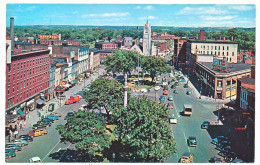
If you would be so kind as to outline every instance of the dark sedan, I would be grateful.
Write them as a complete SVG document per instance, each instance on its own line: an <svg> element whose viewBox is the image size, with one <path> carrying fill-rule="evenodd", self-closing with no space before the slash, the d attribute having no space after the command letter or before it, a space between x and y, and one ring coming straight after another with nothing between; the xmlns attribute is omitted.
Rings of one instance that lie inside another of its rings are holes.
<svg viewBox="0 0 260 165"><path fill-rule="evenodd" d="M20 135L19 138L20 139L28 141L31 141L29 142L33 141L33 137L32 137L28 135Z"/></svg>

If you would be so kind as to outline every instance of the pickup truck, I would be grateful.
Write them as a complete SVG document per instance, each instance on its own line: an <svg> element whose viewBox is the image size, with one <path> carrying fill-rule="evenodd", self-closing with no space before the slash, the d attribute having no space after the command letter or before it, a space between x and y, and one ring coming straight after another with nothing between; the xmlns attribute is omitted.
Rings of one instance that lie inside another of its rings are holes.
<svg viewBox="0 0 260 165"><path fill-rule="evenodd" d="M70 96L70 98L64 103L67 105L81 101L80 100L80 99L78 95L74 95L76 96Z"/></svg>

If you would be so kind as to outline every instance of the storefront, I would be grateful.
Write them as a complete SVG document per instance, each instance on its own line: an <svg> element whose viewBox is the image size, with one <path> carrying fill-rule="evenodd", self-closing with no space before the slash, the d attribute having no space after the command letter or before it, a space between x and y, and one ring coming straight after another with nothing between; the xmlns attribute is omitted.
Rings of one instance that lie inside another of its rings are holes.
<svg viewBox="0 0 260 165"><path fill-rule="evenodd" d="M27 110L30 111L34 110L35 108L35 106L34 101L36 100L32 99L26 103Z"/></svg>

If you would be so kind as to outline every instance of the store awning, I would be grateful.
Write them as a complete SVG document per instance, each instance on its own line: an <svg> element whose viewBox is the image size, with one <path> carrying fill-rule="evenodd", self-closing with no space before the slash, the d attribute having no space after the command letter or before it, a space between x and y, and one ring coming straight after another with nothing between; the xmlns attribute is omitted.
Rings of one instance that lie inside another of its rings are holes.
<svg viewBox="0 0 260 165"><path fill-rule="evenodd" d="M45 102L41 99L37 99L36 102L37 104L41 105Z"/></svg>
<svg viewBox="0 0 260 165"><path fill-rule="evenodd" d="M17 113L19 115L24 116L25 114L22 110L18 110Z"/></svg>
<svg viewBox="0 0 260 165"><path fill-rule="evenodd" d="M77 80L74 80L70 82L72 85L77 83Z"/></svg>
<svg viewBox="0 0 260 165"><path fill-rule="evenodd" d="M45 102L48 101L43 97L39 97Z"/></svg>

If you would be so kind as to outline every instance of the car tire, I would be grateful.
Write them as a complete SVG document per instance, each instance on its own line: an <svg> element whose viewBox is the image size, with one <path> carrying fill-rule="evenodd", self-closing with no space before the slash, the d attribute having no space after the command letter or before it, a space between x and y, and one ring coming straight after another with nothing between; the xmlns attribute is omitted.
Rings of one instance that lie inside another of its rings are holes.
<svg viewBox="0 0 260 165"><path fill-rule="evenodd" d="M23 145L25 144L21 144L21 147L25 146Z"/></svg>

